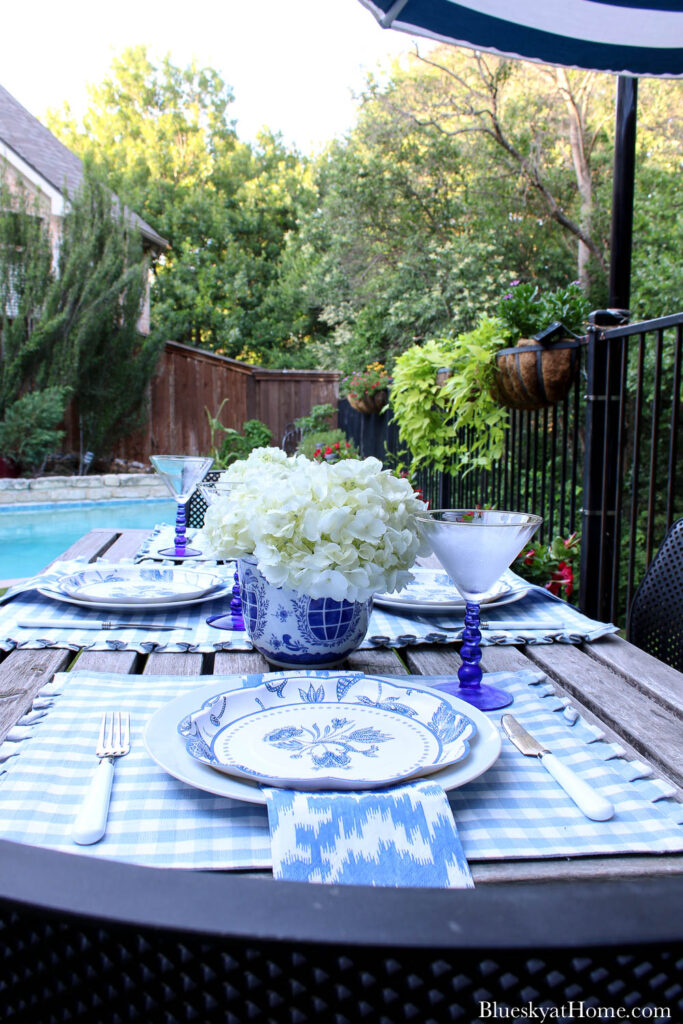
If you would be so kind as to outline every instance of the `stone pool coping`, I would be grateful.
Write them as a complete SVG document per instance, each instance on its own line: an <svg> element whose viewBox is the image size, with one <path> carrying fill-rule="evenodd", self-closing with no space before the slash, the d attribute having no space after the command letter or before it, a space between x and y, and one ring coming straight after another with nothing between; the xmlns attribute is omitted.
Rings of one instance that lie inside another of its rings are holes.
<svg viewBox="0 0 683 1024"><path fill-rule="evenodd" d="M132 473L77 476L25 478L0 478L0 510L10 507L108 500L124 500L151 498L171 498L162 480L157 474Z"/></svg>

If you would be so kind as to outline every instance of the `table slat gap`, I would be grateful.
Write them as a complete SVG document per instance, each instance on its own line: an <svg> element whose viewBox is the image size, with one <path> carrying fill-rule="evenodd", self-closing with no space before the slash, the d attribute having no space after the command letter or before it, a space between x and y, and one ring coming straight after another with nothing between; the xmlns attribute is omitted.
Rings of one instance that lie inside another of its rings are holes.
<svg viewBox="0 0 683 1024"><path fill-rule="evenodd" d="M583 644L582 649L587 655L613 671L626 677L633 687L656 700L679 717L683 718L683 674L617 636L606 636L592 643Z"/></svg>

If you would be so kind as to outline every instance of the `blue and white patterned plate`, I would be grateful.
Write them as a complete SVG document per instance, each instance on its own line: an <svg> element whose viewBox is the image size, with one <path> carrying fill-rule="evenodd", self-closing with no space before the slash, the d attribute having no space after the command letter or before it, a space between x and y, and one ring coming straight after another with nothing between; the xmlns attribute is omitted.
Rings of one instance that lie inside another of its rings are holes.
<svg viewBox="0 0 683 1024"><path fill-rule="evenodd" d="M406 779L431 774L464 759L478 729L470 717L455 709L436 691L346 672L316 677L295 673L277 673L261 686L216 694L195 713L184 718L178 726L190 757L230 775L272 786L307 790L380 788Z"/></svg>
<svg viewBox="0 0 683 1024"><path fill-rule="evenodd" d="M437 569L414 566L411 570L415 577L403 590L374 595L372 603L399 613L418 613L464 611L465 601L444 569ZM505 575L481 598L480 605L497 606L517 601L528 592L529 586L517 586Z"/></svg>
<svg viewBox="0 0 683 1024"><path fill-rule="evenodd" d="M172 777L189 786L218 796L243 802L266 805L265 790L253 780L227 775L190 756L186 749L186 738L178 731L178 722L191 717L202 702L207 704L216 697L216 679L210 683L181 694L164 705L150 717L144 732L144 744L151 758ZM470 741L470 749L467 757L434 773L431 778L447 791L460 787L484 774L498 760L502 744L500 732L487 715L453 695L440 691L440 695L452 709L464 714L476 724L477 733ZM233 692L241 691L242 683L235 679ZM418 684L417 689L436 692L426 684ZM323 673L309 671L308 676L317 680ZM393 677L386 682L398 683L398 679ZM340 673L324 673L336 677Z"/></svg>
<svg viewBox="0 0 683 1024"><path fill-rule="evenodd" d="M191 601L212 593L225 585L226 580L216 573L178 568L134 565L89 567L64 577L52 584L50 588L69 598L85 603L101 606L106 602L107 606L147 606Z"/></svg>

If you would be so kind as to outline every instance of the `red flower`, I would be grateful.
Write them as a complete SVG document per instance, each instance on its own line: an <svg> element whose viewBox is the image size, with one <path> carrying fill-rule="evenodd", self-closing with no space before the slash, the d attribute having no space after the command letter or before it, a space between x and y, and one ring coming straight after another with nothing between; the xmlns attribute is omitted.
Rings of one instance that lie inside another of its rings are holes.
<svg viewBox="0 0 683 1024"><path fill-rule="evenodd" d="M325 455L332 454L333 452L332 448L328 445L325 449Z"/></svg>
<svg viewBox="0 0 683 1024"><path fill-rule="evenodd" d="M558 569L552 573L551 580L544 586L554 595L559 596L562 589L564 587L566 599L569 599L573 591L573 571L571 565L563 561L558 563Z"/></svg>
<svg viewBox="0 0 683 1024"><path fill-rule="evenodd" d="M533 564L533 560L535 555L535 549L531 549L528 553L524 559L524 563L528 565Z"/></svg>
<svg viewBox="0 0 683 1024"><path fill-rule="evenodd" d="M340 449L340 444L341 443L337 442L334 444L334 448L336 449Z"/></svg>

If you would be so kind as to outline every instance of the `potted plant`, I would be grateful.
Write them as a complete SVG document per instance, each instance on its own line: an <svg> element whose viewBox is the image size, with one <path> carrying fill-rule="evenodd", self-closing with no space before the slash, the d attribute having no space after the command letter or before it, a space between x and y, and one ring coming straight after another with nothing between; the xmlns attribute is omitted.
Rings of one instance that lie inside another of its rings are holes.
<svg viewBox="0 0 683 1024"><path fill-rule="evenodd" d="M495 391L495 354L509 343L509 335L500 318L483 317L475 328L454 338L431 339L421 345L414 345L399 356L394 367L390 403L401 441L406 445L412 456L410 473L426 462L435 469L455 475L478 467L488 467L503 454L508 414L501 406Z"/></svg>
<svg viewBox="0 0 683 1024"><path fill-rule="evenodd" d="M547 546L529 543L513 563L512 568L525 579L548 590L553 594L570 601L576 588L580 551L580 538L575 531L568 538L557 537Z"/></svg>
<svg viewBox="0 0 683 1024"><path fill-rule="evenodd" d="M235 484L229 496L219 497L207 510L202 536L220 558L237 558L245 625L253 645L272 664L289 669L305 666L326 667L339 663L361 643L367 630L373 594L402 588L412 578L409 571L418 553L426 553L415 518L424 507L407 480L398 479L375 458L316 462L302 455L288 456L280 449L262 448L228 468L226 478Z"/></svg>
<svg viewBox="0 0 683 1024"><path fill-rule="evenodd" d="M496 356L497 373L495 387L500 402L507 407L536 410L554 405L564 400L576 377L579 365L579 349L584 343L577 333L583 333L590 307L577 281L566 288L544 293L537 284L514 282L500 303L497 312L516 346L503 348Z"/></svg>
<svg viewBox="0 0 683 1024"><path fill-rule="evenodd" d="M367 365L365 369L354 373L342 379L341 384L342 393L353 408L365 414L379 413L387 402L390 379L384 365L378 362L374 362Z"/></svg>

